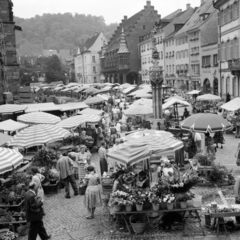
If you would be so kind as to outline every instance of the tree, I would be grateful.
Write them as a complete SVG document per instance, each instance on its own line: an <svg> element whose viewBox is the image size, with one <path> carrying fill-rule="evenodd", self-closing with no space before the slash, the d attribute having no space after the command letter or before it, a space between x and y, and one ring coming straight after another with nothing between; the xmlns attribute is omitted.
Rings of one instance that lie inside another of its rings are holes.
<svg viewBox="0 0 240 240"><path fill-rule="evenodd" d="M34 77L34 82L38 81L38 75L36 67L26 62L25 62L23 66L20 67L20 76L21 86L30 85L30 84L32 81L32 77Z"/></svg>
<svg viewBox="0 0 240 240"><path fill-rule="evenodd" d="M52 55L54 56L49 57L46 62L45 64L44 71L46 79L46 80L48 83L56 81L61 81L65 82L66 80L66 72L58 56L56 55Z"/></svg>

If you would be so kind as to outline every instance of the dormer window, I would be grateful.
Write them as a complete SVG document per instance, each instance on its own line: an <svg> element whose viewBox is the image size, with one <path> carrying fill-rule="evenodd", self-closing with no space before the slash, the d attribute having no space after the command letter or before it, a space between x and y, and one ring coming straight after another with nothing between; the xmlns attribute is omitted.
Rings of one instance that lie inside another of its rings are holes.
<svg viewBox="0 0 240 240"><path fill-rule="evenodd" d="M200 19L203 21L204 21L209 17L210 13L204 13L200 15Z"/></svg>

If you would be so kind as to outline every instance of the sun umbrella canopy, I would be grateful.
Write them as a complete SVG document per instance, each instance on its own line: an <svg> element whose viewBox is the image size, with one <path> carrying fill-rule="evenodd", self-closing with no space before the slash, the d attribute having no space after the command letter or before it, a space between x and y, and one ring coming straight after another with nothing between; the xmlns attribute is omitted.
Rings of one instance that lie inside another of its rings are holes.
<svg viewBox="0 0 240 240"><path fill-rule="evenodd" d="M97 104L105 101L102 97L96 96L94 97L89 98L84 101L87 105Z"/></svg>
<svg viewBox="0 0 240 240"><path fill-rule="evenodd" d="M130 143L123 143L109 149L107 155L108 161L116 161L121 163L124 164L132 165L150 158L150 154L151 152L147 144L143 143L136 143L138 144L133 143L129 144Z"/></svg>
<svg viewBox="0 0 240 240"><path fill-rule="evenodd" d="M180 101L185 101L185 99L177 95L176 95L174 96L173 96L164 100L164 102L167 102L173 99L182 100Z"/></svg>
<svg viewBox="0 0 240 240"><path fill-rule="evenodd" d="M43 103L33 104L29 104L27 105L27 109L25 111L26 113L35 112L42 112L53 111L60 110L57 104L56 106L55 104L51 102L49 103Z"/></svg>
<svg viewBox="0 0 240 240"><path fill-rule="evenodd" d="M103 113L103 111L101 110L94 109L88 108L86 109L85 109L80 112L78 112L78 114L82 114L95 115L101 116Z"/></svg>
<svg viewBox="0 0 240 240"><path fill-rule="evenodd" d="M79 115L68 118L63 120L57 124L56 125L56 126L67 129L75 128L82 124L89 122L90 123L96 123L100 121L102 117L97 115L91 115L85 114L83 115Z"/></svg>
<svg viewBox="0 0 240 240"><path fill-rule="evenodd" d="M43 124L37 124L39 125L34 125L19 132L10 140L9 145L11 146L23 148L28 148L34 146L39 146L48 143L62 140L63 139L70 135L70 132L62 128L53 125Z"/></svg>
<svg viewBox="0 0 240 240"><path fill-rule="evenodd" d="M236 98L235 98L232 100L220 106L221 108L226 110L229 111L236 111L240 109L240 98L238 97Z"/></svg>
<svg viewBox="0 0 240 240"><path fill-rule="evenodd" d="M182 129L195 131L198 132L204 132L202 133L209 132L215 132L227 130L232 128L232 125L226 120L220 116L215 114L207 113L197 113L199 114L195 114L185 119L180 125Z"/></svg>
<svg viewBox="0 0 240 240"><path fill-rule="evenodd" d="M82 92L87 93L94 93L100 91L98 89L94 88L88 88Z"/></svg>
<svg viewBox="0 0 240 240"><path fill-rule="evenodd" d="M24 128L28 127L28 125L14 121L10 119L7 120L2 122L0 122L0 130L14 132L12 131L17 131Z"/></svg>
<svg viewBox="0 0 240 240"><path fill-rule="evenodd" d="M221 97L216 95L210 94L205 94L200 96L199 97L198 95L197 100L202 101L220 101L221 99Z"/></svg>
<svg viewBox="0 0 240 240"><path fill-rule="evenodd" d="M144 92L140 93L138 93L133 97L138 98L152 98L152 94Z"/></svg>
<svg viewBox="0 0 240 240"><path fill-rule="evenodd" d="M24 111L27 107L27 105L23 105L11 104L4 104L6 105L1 105L0 108L0 113L3 114L13 114L15 113Z"/></svg>
<svg viewBox="0 0 240 240"><path fill-rule="evenodd" d="M136 88L136 86L130 86L122 91L124 92L122 93L127 94Z"/></svg>
<svg viewBox="0 0 240 240"><path fill-rule="evenodd" d="M202 91L197 90L193 90L187 93L189 95L193 95L198 94Z"/></svg>
<svg viewBox="0 0 240 240"><path fill-rule="evenodd" d="M173 137L173 134L169 132L156 130L138 130L136 131L135 131L124 137L125 140L128 141L134 140L142 138L146 136L159 137Z"/></svg>
<svg viewBox="0 0 240 240"><path fill-rule="evenodd" d="M6 145L5 144L9 141L10 141L11 138L12 137L6 134L0 133L0 146Z"/></svg>
<svg viewBox="0 0 240 240"><path fill-rule="evenodd" d="M153 110L152 106L136 105L131 105L128 109L124 111L125 115L129 116L136 115L149 115L153 114Z"/></svg>
<svg viewBox="0 0 240 240"><path fill-rule="evenodd" d="M88 108L89 106L85 104L87 103L81 102L70 102L65 104L60 104L59 107L60 108L62 112L67 111L73 110L80 109Z"/></svg>
<svg viewBox="0 0 240 240"><path fill-rule="evenodd" d="M21 122L28 124L55 124L61 121L62 120L58 117L54 115L48 113L42 112L31 112L33 113L24 114L17 117L17 119L20 123Z"/></svg>
<svg viewBox="0 0 240 240"><path fill-rule="evenodd" d="M175 139L171 137L161 137L159 133L156 137L156 135L146 135L139 138L133 138L127 141L130 143L147 144L148 144L152 154L161 155L165 154L166 153L172 152L182 148L183 146L183 142L179 140Z"/></svg>
<svg viewBox="0 0 240 240"><path fill-rule="evenodd" d="M164 110L173 106L176 105L179 107L184 107L191 106L191 104L186 101L184 101L176 99L172 98L174 99L172 99L168 101L162 105L162 109Z"/></svg>
<svg viewBox="0 0 240 240"><path fill-rule="evenodd" d="M12 170L23 162L23 156L16 150L5 148L1 148L0 146L0 174L2 174L4 173Z"/></svg>
<svg viewBox="0 0 240 240"><path fill-rule="evenodd" d="M132 105L146 105L144 106L148 105L146 106L152 106L153 104L152 99L147 99L143 98L145 99L141 99L134 101Z"/></svg>

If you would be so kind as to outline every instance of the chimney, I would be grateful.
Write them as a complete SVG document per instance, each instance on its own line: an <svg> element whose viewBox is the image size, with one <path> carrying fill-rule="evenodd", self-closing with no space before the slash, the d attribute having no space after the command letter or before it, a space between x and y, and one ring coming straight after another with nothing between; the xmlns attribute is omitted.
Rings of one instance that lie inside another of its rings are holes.
<svg viewBox="0 0 240 240"><path fill-rule="evenodd" d="M201 5L203 5L205 1L206 0L201 0Z"/></svg>
<svg viewBox="0 0 240 240"><path fill-rule="evenodd" d="M186 8L187 10L191 8L191 4L189 2L187 5L186 3Z"/></svg>
<svg viewBox="0 0 240 240"><path fill-rule="evenodd" d="M125 14L124 19L125 20L129 19L128 18Z"/></svg>

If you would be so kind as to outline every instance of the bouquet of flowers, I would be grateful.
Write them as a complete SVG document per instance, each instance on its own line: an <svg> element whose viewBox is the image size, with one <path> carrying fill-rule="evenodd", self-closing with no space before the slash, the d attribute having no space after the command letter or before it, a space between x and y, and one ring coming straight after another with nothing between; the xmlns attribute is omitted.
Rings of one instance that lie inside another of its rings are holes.
<svg viewBox="0 0 240 240"><path fill-rule="evenodd" d="M111 205L127 205L127 202L129 195L128 193L121 191L118 190L111 194Z"/></svg>
<svg viewBox="0 0 240 240"><path fill-rule="evenodd" d="M149 192L148 197L149 202L153 204L157 204L161 203L161 198L154 193L153 192Z"/></svg>
<svg viewBox="0 0 240 240"><path fill-rule="evenodd" d="M134 195L135 203L138 205L143 205L145 201L146 201L148 197L148 193L140 190L136 190L138 191L135 191Z"/></svg>
<svg viewBox="0 0 240 240"><path fill-rule="evenodd" d="M136 203L134 196L132 194L128 194L127 201L126 199L126 204L124 205L132 205Z"/></svg>
<svg viewBox="0 0 240 240"><path fill-rule="evenodd" d="M175 197L174 194L166 194L163 198L163 202L168 203L173 203L175 201Z"/></svg>
<svg viewBox="0 0 240 240"><path fill-rule="evenodd" d="M53 180L57 180L56 181L60 179L60 176L58 172L55 168L53 168L49 170L49 179Z"/></svg>

